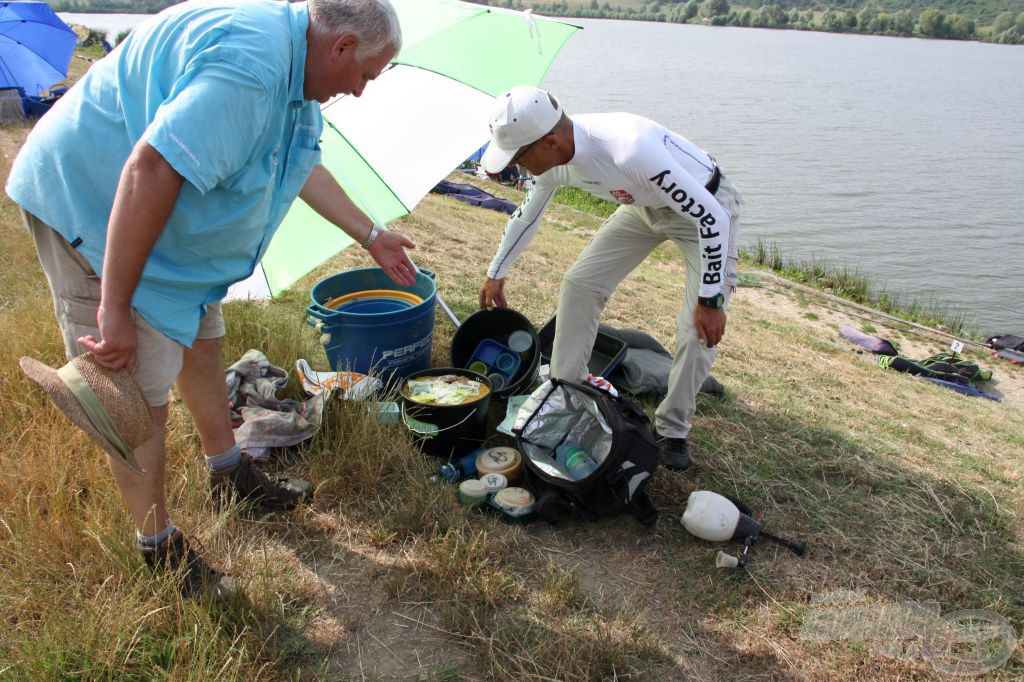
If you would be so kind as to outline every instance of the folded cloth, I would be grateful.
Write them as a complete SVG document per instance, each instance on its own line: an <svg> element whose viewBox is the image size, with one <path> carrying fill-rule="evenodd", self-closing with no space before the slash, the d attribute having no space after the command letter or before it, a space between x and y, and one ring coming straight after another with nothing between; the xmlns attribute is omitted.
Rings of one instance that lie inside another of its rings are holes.
<svg viewBox="0 0 1024 682"><path fill-rule="evenodd" d="M264 460L268 457L270 448L295 445L311 437L319 426L325 393L304 401L276 398L277 392L288 384L287 371L273 365L259 350L249 349L241 359L226 370L225 377L228 393L230 414L236 443L253 458Z"/></svg>

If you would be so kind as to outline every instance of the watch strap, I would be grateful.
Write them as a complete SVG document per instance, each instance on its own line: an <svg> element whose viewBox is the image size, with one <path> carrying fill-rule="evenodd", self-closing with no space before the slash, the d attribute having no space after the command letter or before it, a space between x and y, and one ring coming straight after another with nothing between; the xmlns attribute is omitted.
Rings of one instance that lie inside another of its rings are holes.
<svg viewBox="0 0 1024 682"><path fill-rule="evenodd" d="M698 296L698 304L709 308L720 309L724 307L724 298L723 294L719 293L710 297Z"/></svg>
<svg viewBox="0 0 1024 682"><path fill-rule="evenodd" d="M363 249L367 249L376 241L379 236L381 229L377 224L373 224L369 233L366 237L361 244Z"/></svg>

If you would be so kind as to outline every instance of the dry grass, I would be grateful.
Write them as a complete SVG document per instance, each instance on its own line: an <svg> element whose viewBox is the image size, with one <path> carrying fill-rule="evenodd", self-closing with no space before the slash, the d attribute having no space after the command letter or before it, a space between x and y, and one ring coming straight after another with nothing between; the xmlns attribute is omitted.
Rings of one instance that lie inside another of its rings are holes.
<svg viewBox="0 0 1024 682"><path fill-rule="evenodd" d="M280 455L276 465L316 481L316 501L292 515L254 516L239 508L215 515L209 506L199 448L187 413L175 405L170 436L169 490L177 521L201 538L215 562L231 567L248 598L220 609L183 601L143 570L123 511L100 455L17 370L16 359L25 353L58 365L61 351L43 278L14 206L5 200L0 214L0 423L0 679L417 679L424 680L933 679L941 676L919 657L899 660L862 641L806 642L798 634L815 598L851 589L867 604L936 600L944 612L968 608L992 609L1020 628L1024 621L1024 502L1021 497L1024 433L1019 407L968 399L902 375L885 373L848 349L831 328L837 314L763 290L744 289L735 297L715 374L729 389L724 401L701 401L696 429L697 469L683 475L659 471L651 489L662 518L652 531L624 518L593 524L511 526L457 506L453 489L428 483L432 463L415 453L401 427L375 424L361 404L332 403L314 442ZM396 227L417 241L417 262L438 272L441 292L461 318L474 311L478 283L504 225L503 216L432 196ZM749 575L713 569L714 546L691 539L677 522L689 491L704 488L737 494L764 514L772 530L809 540L809 554L801 559L767 545L756 547ZM325 362L315 334L303 324L302 308L311 284L339 269L369 264L361 251L349 249L272 304L229 306L225 356L229 363L253 346L285 368L302 356L321 368ZM539 324L553 313L559 279L600 220L556 204L533 247L514 268L507 289L511 304ZM610 303L605 320L616 325L641 327L671 342L682 265L663 248L626 282ZM445 365L451 326L438 314L433 364ZM1021 679L1024 661L1019 651L993 678ZM25 130L0 130L7 165ZM995 371L1018 382L1022 370L1001 363Z"/></svg>

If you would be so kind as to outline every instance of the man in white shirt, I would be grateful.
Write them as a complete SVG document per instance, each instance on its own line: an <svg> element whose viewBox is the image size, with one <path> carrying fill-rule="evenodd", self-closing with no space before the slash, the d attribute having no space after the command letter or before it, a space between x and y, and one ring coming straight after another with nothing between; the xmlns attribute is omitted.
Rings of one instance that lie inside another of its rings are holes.
<svg viewBox="0 0 1024 682"><path fill-rule="evenodd" d="M544 211L560 185L569 185L620 204L565 276L561 285L551 366L553 377L574 381L584 380L602 309L618 284L664 240L672 240L681 249L686 265L685 295L677 321L676 349L667 395L656 410L655 425L662 444L662 462L671 469L684 470L691 464L687 440L695 410L695 398L716 357L716 347L725 332L727 302L736 282L737 255L735 240L742 197L733 183L722 173L713 159L685 138L643 117L625 113L585 114L568 117L554 98L541 89L521 86L499 96L490 121L492 140L482 159L483 169L492 174L516 162L534 175L534 185L524 202L510 219L479 295L480 307L505 306L504 281L513 261L531 242Z"/></svg>

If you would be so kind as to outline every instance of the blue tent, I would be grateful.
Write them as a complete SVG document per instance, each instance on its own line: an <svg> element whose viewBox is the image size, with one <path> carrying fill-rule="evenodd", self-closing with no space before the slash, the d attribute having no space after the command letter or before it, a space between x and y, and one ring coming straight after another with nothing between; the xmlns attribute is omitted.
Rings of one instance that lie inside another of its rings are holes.
<svg viewBox="0 0 1024 682"><path fill-rule="evenodd" d="M65 78L77 39L76 35L52 10L45 2L0 2L0 88L21 88L27 96L37 96Z"/></svg>
<svg viewBox="0 0 1024 682"><path fill-rule="evenodd" d="M483 154L487 148L490 142L487 142L476 151L472 154L465 160L468 162L477 162L481 161Z"/></svg>

